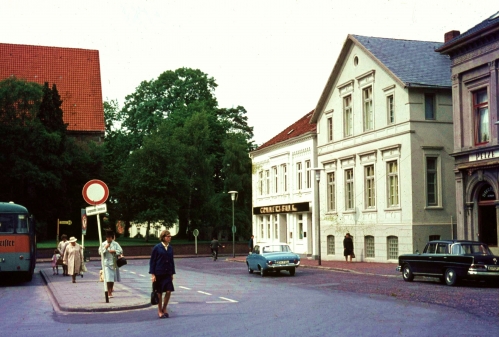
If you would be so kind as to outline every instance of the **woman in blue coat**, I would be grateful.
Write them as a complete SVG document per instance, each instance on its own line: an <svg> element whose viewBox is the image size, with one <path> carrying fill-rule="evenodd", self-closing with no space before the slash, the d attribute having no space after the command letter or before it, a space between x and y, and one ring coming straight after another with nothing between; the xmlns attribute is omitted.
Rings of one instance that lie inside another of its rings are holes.
<svg viewBox="0 0 499 337"><path fill-rule="evenodd" d="M171 292L174 291L173 280L173 276L175 272L174 256L173 249L170 244L171 238L170 232L167 230L163 230L160 235L160 243L153 248L150 260L149 274L151 274L151 279L153 283L154 290L157 292L159 300L158 303L158 314L159 318L168 318L167 306L171 295ZM162 298L162 293L165 292L164 301Z"/></svg>

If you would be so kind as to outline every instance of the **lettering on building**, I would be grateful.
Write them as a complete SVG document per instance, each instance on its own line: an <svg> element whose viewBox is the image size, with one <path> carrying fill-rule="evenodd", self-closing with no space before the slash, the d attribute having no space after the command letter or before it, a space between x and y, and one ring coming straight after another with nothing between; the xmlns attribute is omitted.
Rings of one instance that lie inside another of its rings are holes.
<svg viewBox="0 0 499 337"><path fill-rule="evenodd" d="M281 213L304 212L309 212L309 202L304 202L302 203L283 204L277 205L273 205L258 207L253 207L253 214L274 214Z"/></svg>

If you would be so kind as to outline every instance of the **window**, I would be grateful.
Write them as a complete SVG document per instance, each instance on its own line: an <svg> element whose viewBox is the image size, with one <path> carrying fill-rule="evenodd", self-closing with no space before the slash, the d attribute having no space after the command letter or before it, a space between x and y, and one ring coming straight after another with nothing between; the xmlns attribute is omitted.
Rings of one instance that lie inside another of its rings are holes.
<svg viewBox="0 0 499 337"><path fill-rule="evenodd" d="M277 218L278 219L277 215L274 215L274 239L277 240L278 238L278 222Z"/></svg>
<svg viewBox="0 0 499 337"><path fill-rule="evenodd" d="M267 170L265 172L265 188L267 196L269 193L270 195L270 172L271 171Z"/></svg>
<svg viewBox="0 0 499 337"><path fill-rule="evenodd" d="M282 180L282 185L283 183L282 190L283 192L287 192L287 166L286 164L282 164L281 166Z"/></svg>
<svg viewBox="0 0 499 337"><path fill-rule="evenodd" d="M352 104L352 100L351 95L350 95L343 98L344 123L344 137L347 137L352 136L353 132L353 123Z"/></svg>
<svg viewBox="0 0 499 337"><path fill-rule="evenodd" d="M263 171L260 171L259 173L258 190L259 195L263 195L263 190L264 192L263 185Z"/></svg>
<svg viewBox="0 0 499 337"><path fill-rule="evenodd" d="M450 245L446 243L438 243L437 247L436 254L449 254L450 252Z"/></svg>
<svg viewBox="0 0 499 337"><path fill-rule="evenodd" d="M375 208L376 205L375 200L375 184L374 165L367 165L369 166L365 166L364 170L365 176L365 207L366 209L370 209Z"/></svg>
<svg viewBox="0 0 499 337"><path fill-rule="evenodd" d="M264 239L262 238L266 237L264 235L264 219L265 218L261 217L260 230L260 238Z"/></svg>
<svg viewBox="0 0 499 337"><path fill-rule="evenodd" d="M328 211L335 211L336 209L336 203L335 194L336 190L335 179L335 172L329 172L331 173L327 173L327 203L327 207Z"/></svg>
<svg viewBox="0 0 499 337"><path fill-rule="evenodd" d="M354 208L354 182L353 169L349 169L345 170L345 209L348 210L353 210Z"/></svg>
<svg viewBox="0 0 499 337"><path fill-rule="evenodd" d="M440 240L440 235L430 235L429 237L429 241Z"/></svg>
<svg viewBox="0 0 499 337"><path fill-rule="evenodd" d="M373 130L374 126L373 113L372 90L372 86L366 87L368 88L363 89L363 103L364 127L364 131L366 131Z"/></svg>
<svg viewBox="0 0 499 337"><path fill-rule="evenodd" d="M430 254L435 254L436 252L437 243L429 243L425 248L425 249L423 253Z"/></svg>
<svg viewBox="0 0 499 337"><path fill-rule="evenodd" d="M306 188L309 189L311 188L312 182L312 177L311 162L312 161L309 160L305 161L306 177Z"/></svg>
<svg viewBox="0 0 499 337"><path fill-rule="evenodd" d="M428 120L435 120L435 95L433 94L426 94L424 95L425 105L425 119Z"/></svg>
<svg viewBox="0 0 499 337"><path fill-rule="evenodd" d="M481 144L488 143L490 140L489 117L488 99L487 88L482 90L478 91L473 94L473 109L475 117L475 144Z"/></svg>
<svg viewBox="0 0 499 337"><path fill-rule="evenodd" d="M333 139L333 119L334 118L331 117L327 118L327 123L328 131L327 133L328 141L332 141Z"/></svg>
<svg viewBox="0 0 499 337"><path fill-rule="evenodd" d="M278 175L277 166L273 166L272 169L272 174L274 182L273 191L274 193L278 193Z"/></svg>
<svg viewBox="0 0 499 337"><path fill-rule="evenodd" d="M267 238L270 239L271 237L271 216L268 216L267 219Z"/></svg>
<svg viewBox="0 0 499 337"><path fill-rule="evenodd" d="M388 207L398 207L399 203L398 182L398 165L397 161L392 161L387 163L387 173L388 203Z"/></svg>
<svg viewBox="0 0 499 337"><path fill-rule="evenodd" d="M327 255L335 255L335 237L332 235L328 235L327 238Z"/></svg>
<svg viewBox="0 0 499 337"><path fill-rule="evenodd" d="M298 216L298 239L302 240L304 236L303 229L303 216L304 215L300 214Z"/></svg>
<svg viewBox="0 0 499 337"><path fill-rule="evenodd" d="M302 189L302 163L300 162L299 161L296 165L297 175L297 189L300 190Z"/></svg>
<svg viewBox="0 0 499 337"><path fill-rule="evenodd" d="M374 258L375 256L375 246L374 237L372 236L365 236L365 246L366 258Z"/></svg>
<svg viewBox="0 0 499 337"><path fill-rule="evenodd" d="M387 108L388 124L394 124L395 122L394 100L394 96L392 95L388 95L386 101Z"/></svg>
<svg viewBox="0 0 499 337"><path fill-rule="evenodd" d="M426 188L427 206L438 206L438 174L437 170L438 158L436 157L426 157Z"/></svg>
<svg viewBox="0 0 499 337"><path fill-rule="evenodd" d="M388 236L387 239L387 259L392 260L397 260L399 255L398 252L398 237L394 236Z"/></svg>

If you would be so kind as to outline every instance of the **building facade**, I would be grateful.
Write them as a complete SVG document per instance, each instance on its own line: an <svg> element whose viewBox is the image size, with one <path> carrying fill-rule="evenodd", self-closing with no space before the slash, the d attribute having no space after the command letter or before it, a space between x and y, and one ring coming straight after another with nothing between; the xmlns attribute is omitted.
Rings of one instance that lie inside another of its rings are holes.
<svg viewBox="0 0 499 337"><path fill-rule="evenodd" d="M433 51L442 43L390 39L348 35L310 122L317 123L317 152L319 166L325 169L320 186L320 227L322 260L343 260L343 238L348 231L353 237L356 261L385 262L396 262L399 255L423 249L429 239L449 239L454 236L455 206L454 165L452 156L453 146L452 104L449 73L450 59Z"/></svg>
<svg viewBox="0 0 499 337"><path fill-rule="evenodd" d="M457 31L452 31L445 34L445 43L436 50L442 54L451 56L451 67L454 125L454 150L452 155L455 159L455 174L457 217L457 235L459 239L475 240L487 243L495 254L499 255L499 144L498 140L499 110L499 12L462 34Z"/></svg>
<svg viewBox="0 0 499 337"><path fill-rule="evenodd" d="M250 153L253 167L252 181L253 217L252 233L255 237L255 244L263 244L277 242L283 242L289 244L293 252L311 258L316 257L317 235L313 212L316 187L314 175L311 169L317 166L315 124L310 124L311 112Z"/></svg>

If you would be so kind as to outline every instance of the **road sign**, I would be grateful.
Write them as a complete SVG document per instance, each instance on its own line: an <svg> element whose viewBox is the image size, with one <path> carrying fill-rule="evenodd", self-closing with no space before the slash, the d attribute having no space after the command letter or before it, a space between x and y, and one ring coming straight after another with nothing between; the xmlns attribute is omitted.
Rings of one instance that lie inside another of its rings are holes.
<svg viewBox="0 0 499 337"><path fill-rule="evenodd" d="M232 227L232 233L236 233L236 227L234 224Z"/></svg>
<svg viewBox="0 0 499 337"><path fill-rule="evenodd" d="M106 184L100 180L93 179L95 180L91 180L84 185L82 193L84 199L88 204L93 205L99 205L105 203L109 195L109 190Z"/></svg>
<svg viewBox="0 0 499 337"><path fill-rule="evenodd" d="M88 216L95 215L108 212L107 211L107 205L105 204L101 204L99 205L86 207L86 215Z"/></svg>
<svg viewBox="0 0 499 337"><path fill-rule="evenodd" d="M66 220L68 221L59 221L59 224L71 225L72 223L72 221L70 220Z"/></svg>
<svg viewBox="0 0 499 337"><path fill-rule="evenodd" d="M196 238L199 234L199 232L196 228L193 232L193 234Z"/></svg>

